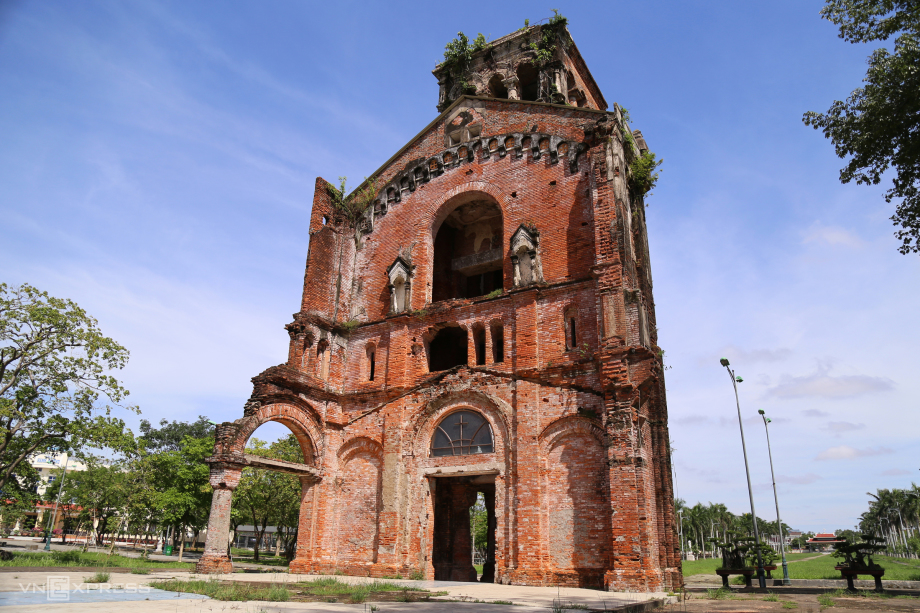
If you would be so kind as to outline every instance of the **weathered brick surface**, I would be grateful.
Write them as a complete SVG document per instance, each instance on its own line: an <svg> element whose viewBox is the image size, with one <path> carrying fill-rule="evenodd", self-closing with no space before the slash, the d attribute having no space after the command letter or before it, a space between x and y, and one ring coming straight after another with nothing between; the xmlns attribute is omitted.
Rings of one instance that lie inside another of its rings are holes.
<svg viewBox="0 0 920 613"><path fill-rule="evenodd" d="M643 202L628 190L628 163L634 154L624 146L620 111L462 96L376 173L381 191L368 213L354 228L335 214L323 179L317 179L302 305L287 328L292 339L287 362L254 377L254 392L241 420L219 426L214 462L230 463L257 426L271 420L283 422L299 437L306 464L316 467L319 477L306 477L294 571L390 574L463 577L470 562L461 517L478 490L494 501L494 581L536 585L580 585L633 590L668 590L682 583L674 520L663 368L657 341ZM458 234L454 255L502 249L503 294L469 299L433 300L435 237L452 212L469 201L491 202L502 214L472 234ZM475 455L432 457L429 447L439 420L459 409L479 412L491 424L494 452ZM428 372L430 342L446 324L469 332L468 364L440 372ZM510 238L522 225L537 234L542 281L515 288ZM401 256L411 267L408 310L393 314L387 270ZM217 485L209 532L222 529L232 487ZM460 119L481 131L476 139L454 144L447 136ZM204 570L225 568L218 536L198 567ZM485 341L485 364L477 366L474 337ZM577 63L570 66L580 86L592 90ZM570 321L574 319L578 342L572 343ZM374 379L370 380L370 355L374 355ZM587 100L598 107L599 91Z"/></svg>

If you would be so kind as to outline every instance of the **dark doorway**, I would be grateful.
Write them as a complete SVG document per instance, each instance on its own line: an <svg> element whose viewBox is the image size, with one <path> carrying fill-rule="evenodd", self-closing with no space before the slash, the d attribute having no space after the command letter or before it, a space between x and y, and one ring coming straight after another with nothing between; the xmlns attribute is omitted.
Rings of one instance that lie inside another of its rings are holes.
<svg viewBox="0 0 920 613"><path fill-rule="evenodd" d="M522 64L518 69L517 73L521 95L521 99L525 101L536 101L539 95L539 71L531 64Z"/></svg>
<svg viewBox="0 0 920 613"><path fill-rule="evenodd" d="M467 477L431 478L434 506L434 532L432 558L436 580L451 581L476 581L478 574L474 565L474 542L472 508L476 506L478 494L482 494L482 499L486 512L486 545L483 560L482 576L479 581L489 583L494 582L495 566L495 479L493 474Z"/></svg>
<svg viewBox="0 0 920 613"><path fill-rule="evenodd" d="M432 302L461 298L472 298L485 295L503 288L502 255L502 237L503 229L501 209L493 200L471 200L456 207L441 224L435 236L432 283Z"/></svg>
<svg viewBox="0 0 920 613"><path fill-rule="evenodd" d="M468 346L467 333L464 328L457 326L455 327L448 327L438 331L435 337L429 342L429 371L434 372L448 369L456 366L468 364Z"/></svg>

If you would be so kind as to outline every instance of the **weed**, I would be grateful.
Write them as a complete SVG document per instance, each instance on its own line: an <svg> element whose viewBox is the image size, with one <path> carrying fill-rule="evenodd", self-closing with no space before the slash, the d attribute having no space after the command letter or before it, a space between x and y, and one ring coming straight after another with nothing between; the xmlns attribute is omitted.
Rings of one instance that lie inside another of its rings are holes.
<svg viewBox="0 0 920 613"><path fill-rule="evenodd" d="M822 610L827 607L831 607L836 606L830 595L826 593L819 595L817 599L819 604L822 606Z"/></svg>
<svg viewBox="0 0 920 613"><path fill-rule="evenodd" d="M221 601L248 601L257 600L281 602L290 600L290 593L288 589L280 585L270 585L266 587L259 587L233 582L225 585L213 579L205 580L173 580L156 581L149 583L151 587L168 591L202 594Z"/></svg>
<svg viewBox="0 0 920 613"><path fill-rule="evenodd" d="M146 575L150 573L149 569L145 568L135 568L131 570L131 574Z"/></svg>
<svg viewBox="0 0 920 613"><path fill-rule="evenodd" d="M782 604L782 608L785 609L794 609L798 608L798 604L796 602L790 601L783 601Z"/></svg>
<svg viewBox="0 0 920 613"><path fill-rule="evenodd" d="M425 574L420 570L413 570L409 577L411 580L420 581L425 580Z"/></svg>
<svg viewBox="0 0 920 613"><path fill-rule="evenodd" d="M83 579L85 583L108 583L111 576L109 572L97 572L91 577Z"/></svg>
<svg viewBox="0 0 920 613"><path fill-rule="evenodd" d="M712 600L733 599L736 597L729 589L723 588L716 589L706 589L707 598Z"/></svg>
<svg viewBox="0 0 920 613"><path fill-rule="evenodd" d="M763 601L772 602L777 602L778 598L776 594L768 591L768 593L763 599Z"/></svg>
<svg viewBox="0 0 920 613"><path fill-rule="evenodd" d="M503 289L499 288L498 288L485 296L486 299L490 299L500 297L503 293Z"/></svg>

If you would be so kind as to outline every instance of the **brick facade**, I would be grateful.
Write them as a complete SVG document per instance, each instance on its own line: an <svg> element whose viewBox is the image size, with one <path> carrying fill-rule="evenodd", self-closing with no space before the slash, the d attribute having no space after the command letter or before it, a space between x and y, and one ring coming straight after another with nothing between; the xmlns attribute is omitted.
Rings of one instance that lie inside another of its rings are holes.
<svg viewBox="0 0 920 613"><path fill-rule="evenodd" d="M303 504L293 571L470 579L468 507L480 492L486 497L492 536L484 580L513 584L591 586L615 590L673 590L682 583L674 518L663 366L657 340L643 201L628 188L629 163L637 153L624 137L629 131L617 106L610 112L574 45L557 51L557 61L539 71L542 81L567 74L569 100L582 106L522 99L513 69L533 59L517 44L528 30L495 41L491 59L477 59L472 68L476 83L507 83L507 98L451 94L449 79L435 71L441 83L441 115L375 173L381 191L358 223L350 223L335 209L324 179L317 180L309 231L310 239L302 305L287 328L291 338L287 361L254 377L254 391L241 420L219 426L211 472L215 491L207 547L198 570L226 570L226 517L247 438L262 422L281 421L296 434L304 451ZM462 409L482 415L491 431L492 447L483 453L434 456L431 442L442 420ZM446 359L456 364L442 370L430 368ZM633 132L639 151L646 147L640 133Z"/></svg>

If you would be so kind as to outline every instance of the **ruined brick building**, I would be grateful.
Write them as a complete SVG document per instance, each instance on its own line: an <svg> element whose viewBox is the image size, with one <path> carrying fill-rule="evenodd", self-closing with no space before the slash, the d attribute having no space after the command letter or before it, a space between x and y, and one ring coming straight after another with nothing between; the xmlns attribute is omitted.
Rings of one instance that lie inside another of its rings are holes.
<svg viewBox="0 0 920 613"><path fill-rule="evenodd" d="M488 509L489 545L482 580L513 584L591 586L614 590L665 591L682 583L675 531L663 367L657 340L643 196L631 180L632 161L648 149L640 133L629 129L619 106L610 110L564 24L527 27L476 51L467 65L443 64L434 71L440 86L439 115L376 172L368 208L352 218L323 179L316 180L302 303L291 324L288 360L259 374L241 420L220 425L210 471L214 495L205 554L197 566L201 572L228 570L227 541L231 496L245 465L299 474L303 495L293 572L423 576L430 579L475 580L471 559L469 507L482 492ZM301 465L245 455L246 440L266 421L279 421L295 432L304 453Z"/></svg>

